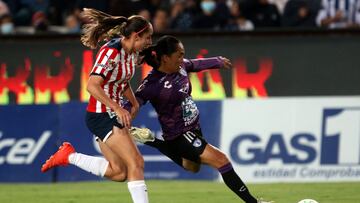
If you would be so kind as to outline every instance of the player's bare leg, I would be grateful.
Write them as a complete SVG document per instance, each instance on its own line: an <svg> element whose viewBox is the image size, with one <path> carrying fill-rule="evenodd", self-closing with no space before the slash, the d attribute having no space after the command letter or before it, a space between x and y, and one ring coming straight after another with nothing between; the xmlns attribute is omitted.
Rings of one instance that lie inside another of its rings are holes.
<svg viewBox="0 0 360 203"><path fill-rule="evenodd" d="M148 203L148 199L147 188L144 179L144 162L143 158L135 144L134 140L130 137L129 130L126 128L119 129L121 128L113 127L113 134L105 143L116 155L120 157L125 164L127 169L128 188L131 194L134 203Z"/></svg>

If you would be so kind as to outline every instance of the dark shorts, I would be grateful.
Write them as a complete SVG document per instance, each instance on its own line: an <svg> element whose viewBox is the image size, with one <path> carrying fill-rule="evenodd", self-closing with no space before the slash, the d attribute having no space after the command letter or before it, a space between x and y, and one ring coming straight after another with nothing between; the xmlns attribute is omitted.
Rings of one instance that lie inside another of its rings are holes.
<svg viewBox="0 0 360 203"><path fill-rule="evenodd" d="M204 151L207 144L207 141L203 138L202 134L201 129L194 129L186 132L176 138L172 140L166 141L159 140L157 139L153 142L146 142L145 144L156 148L162 153L168 157L176 163L182 167L182 158L190 160L197 163L200 163L200 156Z"/></svg>
<svg viewBox="0 0 360 203"><path fill-rule="evenodd" d="M121 129L123 126L117 121L117 117L113 115L114 116L110 116L109 113L100 113L86 112L86 119L85 117L87 127L93 134L96 138L101 140L104 142L108 139L112 132L113 127L115 126Z"/></svg>

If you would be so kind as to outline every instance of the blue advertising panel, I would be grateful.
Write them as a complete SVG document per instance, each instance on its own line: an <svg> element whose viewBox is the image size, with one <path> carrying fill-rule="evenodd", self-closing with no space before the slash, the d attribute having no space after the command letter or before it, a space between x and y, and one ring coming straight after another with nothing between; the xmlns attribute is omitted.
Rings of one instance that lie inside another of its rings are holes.
<svg viewBox="0 0 360 203"><path fill-rule="evenodd" d="M71 102L64 104L60 105L59 118L59 141L64 142L69 142L73 145L77 152L93 156L101 156L98 148L93 136L86 126L85 119L86 108L87 104L78 102ZM93 180L97 180L102 179L97 176L91 174L71 165L67 167L60 167L56 168L57 177L57 181L72 181Z"/></svg>
<svg viewBox="0 0 360 203"><path fill-rule="evenodd" d="M59 140L71 142L78 152L85 154L96 156L101 156L99 149L92 135L86 127L84 120L86 104L76 103L77 102L61 105L60 110L60 115ZM199 173L195 174L185 171L162 154L156 149L146 145L138 144L138 146L145 160L145 179L213 179L217 177L217 171L208 167L203 167ZM198 102L198 106L200 110L202 127L203 132L208 142L218 147L220 128L221 102L217 101L211 102ZM154 133L161 134L160 126L155 112L151 105L145 105L140 111L133 123L134 126L150 128ZM101 179L98 177L83 171L73 166L68 167L59 167L57 170L57 180L62 181L97 180Z"/></svg>
<svg viewBox="0 0 360 203"><path fill-rule="evenodd" d="M54 153L63 142L68 141L74 146L77 152L93 156L102 156L93 135L86 127L85 120L86 104L78 102L71 102L60 105L32 105L20 106L16 105L0 106L0 182L46 182L69 181L98 180L102 179L78 168L74 166L63 167L59 167L52 169L45 173L41 173L40 169L45 160ZM145 177L148 179L215 179L217 176L217 171L208 167L203 167L199 173L195 174L185 171L155 149L149 146L138 144L138 146L145 159ZM198 107L200 110L202 128L204 135L208 142L216 146L219 145L221 106L221 102L217 101L211 102L198 102ZM147 127L156 133L161 135L161 131L156 114L151 105L145 105L140 111L133 123L134 126Z"/></svg>
<svg viewBox="0 0 360 203"><path fill-rule="evenodd" d="M49 153L55 150L58 131L58 105L39 105L23 106L12 105L8 106L0 106L0 182L45 182L54 181L54 173L41 173L40 169L43 162L48 157Z"/></svg>

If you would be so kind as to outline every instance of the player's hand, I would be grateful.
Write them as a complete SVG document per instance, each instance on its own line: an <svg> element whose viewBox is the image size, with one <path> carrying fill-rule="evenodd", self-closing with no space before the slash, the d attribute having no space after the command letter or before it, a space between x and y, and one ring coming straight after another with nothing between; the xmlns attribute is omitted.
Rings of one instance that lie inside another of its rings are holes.
<svg viewBox="0 0 360 203"><path fill-rule="evenodd" d="M118 120L118 122L124 126L124 127L129 128L131 127L131 117L130 113L126 110L120 107L121 108L116 109L115 112L117 116Z"/></svg>
<svg viewBox="0 0 360 203"><path fill-rule="evenodd" d="M227 69L231 69L232 68L232 64L230 60L228 58L220 56L219 58L222 60L223 64L223 68Z"/></svg>

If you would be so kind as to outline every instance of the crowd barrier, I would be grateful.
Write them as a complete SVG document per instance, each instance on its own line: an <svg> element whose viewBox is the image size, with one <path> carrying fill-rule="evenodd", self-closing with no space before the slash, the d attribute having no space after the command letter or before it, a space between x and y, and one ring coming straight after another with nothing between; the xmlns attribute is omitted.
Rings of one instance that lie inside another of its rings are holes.
<svg viewBox="0 0 360 203"><path fill-rule="evenodd" d="M209 142L218 147L227 154L234 167L244 179L251 182L356 181L360 181L360 96L341 97L309 97L271 98L263 100L241 100L229 99L222 101L199 101L198 105L201 113L201 122L204 135ZM0 182L36 182L98 180L99 178L83 171L73 166L57 168L46 173L39 172L41 165L57 148L64 141L69 141L74 144L78 152L96 156L101 155L93 136L87 129L84 122L85 104L76 102L60 105L0 106ZM203 167L199 173L195 174L185 171L154 149L148 146L140 144L138 146L145 159L145 178L150 179L200 179L215 180L219 178L217 171L208 167ZM151 128L156 134L161 133L156 114L150 105L145 105L132 125Z"/></svg>

